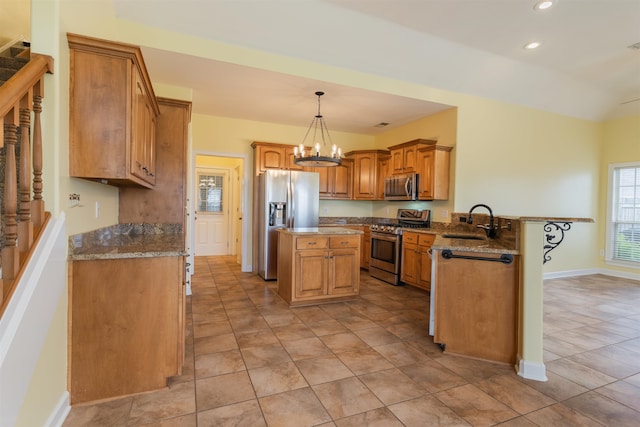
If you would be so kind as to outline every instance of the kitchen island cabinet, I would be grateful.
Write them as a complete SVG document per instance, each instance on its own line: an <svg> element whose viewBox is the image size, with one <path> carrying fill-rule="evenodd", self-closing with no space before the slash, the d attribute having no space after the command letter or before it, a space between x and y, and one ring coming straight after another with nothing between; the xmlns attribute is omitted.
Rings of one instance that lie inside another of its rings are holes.
<svg viewBox="0 0 640 427"><path fill-rule="evenodd" d="M181 374L184 358L185 300L185 264L184 237L179 228L171 225L141 225L122 224L70 237L69 255L68 384L71 404L76 404L120 397L165 388L169 377Z"/></svg>
<svg viewBox="0 0 640 427"><path fill-rule="evenodd" d="M316 228L280 229L278 244L278 293L289 305L305 305L351 299L359 294L360 270L360 237L361 231L335 227L320 227Z"/></svg>

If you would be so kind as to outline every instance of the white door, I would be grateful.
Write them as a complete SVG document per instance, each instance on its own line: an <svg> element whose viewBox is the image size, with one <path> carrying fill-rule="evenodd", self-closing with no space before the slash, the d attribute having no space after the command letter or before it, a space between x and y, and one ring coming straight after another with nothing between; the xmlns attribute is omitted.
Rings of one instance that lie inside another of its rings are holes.
<svg viewBox="0 0 640 427"><path fill-rule="evenodd" d="M197 193L197 204L195 222L195 233L194 252L196 256L229 255L229 176L228 171L220 169L198 169L196 173Z"/></svg>

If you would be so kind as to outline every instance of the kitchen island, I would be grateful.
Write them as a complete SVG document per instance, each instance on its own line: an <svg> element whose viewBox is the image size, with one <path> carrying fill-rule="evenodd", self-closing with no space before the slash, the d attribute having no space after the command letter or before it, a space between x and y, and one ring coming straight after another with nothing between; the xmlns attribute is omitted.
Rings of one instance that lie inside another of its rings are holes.
<svg viewBox="0 0 640 427"><path fill-rule="evenodd" d="M278 244L278 265L277 269L278 293L290 306L307 305L352 299L359 296L361 237L362 231L338 227L315 227L311 228L291 228L279 229Z"/></svg>
<svg viewBox="0 0 640 427"><path fill-rule="evenodd" d="M71 404L114 398L164 388L168 377L177 375L181 372L184 356L185 272L185 244L181 226L174 224L120 224L69 237L69 323L68 381Z"/></svg>

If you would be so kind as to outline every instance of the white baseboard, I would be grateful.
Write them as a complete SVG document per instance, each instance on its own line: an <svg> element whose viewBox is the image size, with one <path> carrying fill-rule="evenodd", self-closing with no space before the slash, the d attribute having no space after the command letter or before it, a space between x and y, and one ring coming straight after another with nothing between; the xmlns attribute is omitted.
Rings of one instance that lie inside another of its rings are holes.
<svg viewBox="0 0 640 427"><path fill-rule="evenodd" d="M66 390L59 400L58 403L49 417L45 425L47 427L61 427L70 411L71 410L69 398L69 394Z"/></svg>
<svg viewBox="0 0 640 427"><path fill-rule="evenodd" d="M548 379L546 375L546 366L542 363L528 361L518 358L518 362L515 368L518 375L524 378L539 381L546 382Z"/></svg>
<svg viewBox="0 0 640 427"><path fill-rule="evenodd" d="M548 273L543 274L543 280L551 279L573 277L597 274L599 274L627 279L640 281L640 273L636 274L603 268L595 268L597 269L592 269L570 270L558 272Z"/></svg>
<svg viewBox="0 0 640 427"><path fill-rule="evenodd" d="M582 269L580 270L571 270L549 273L544 273L543 278L544 280L551 279L561 278L582 276L595 274L599 274L601 273L599 269Z"/></svg>

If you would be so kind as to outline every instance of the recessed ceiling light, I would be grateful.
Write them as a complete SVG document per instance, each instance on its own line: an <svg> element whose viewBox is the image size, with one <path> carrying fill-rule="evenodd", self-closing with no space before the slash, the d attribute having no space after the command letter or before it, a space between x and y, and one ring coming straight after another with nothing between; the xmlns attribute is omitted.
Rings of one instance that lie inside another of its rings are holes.
<svg viewBox="0 0 640 427"><path fill-rule="evenodd" d="M536 41L525 44L523 48L527 50L532 50L538 48L541 44L541 42L534 42Z"/></svg>
<svg viewBox="0 0 640 427"><path fill-rule="evenodd" d="M536 2L534 6L534 10L544 10L549 8L553 6L557 1L551 0L541 0Z"/></svg>

